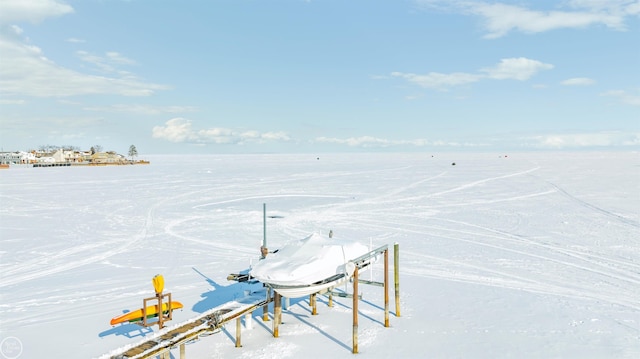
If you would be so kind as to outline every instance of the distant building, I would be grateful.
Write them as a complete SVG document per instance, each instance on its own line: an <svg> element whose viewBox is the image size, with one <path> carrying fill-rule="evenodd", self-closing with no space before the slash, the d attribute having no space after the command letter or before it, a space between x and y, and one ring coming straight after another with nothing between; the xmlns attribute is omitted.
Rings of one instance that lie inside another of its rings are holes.
<svg viewBox="0 0 640 359"><path fill-rule="evenodd" d="M110 164L123 163L128 162L125 157L114 152L99 152L94 154L90 158L90 162L94 164Z"/></svg>
<svg viewBox="0 0 640 359"><path fill-rule="evenodd" d="M55 162L60 163L77 163L85 161L85 152L78 151L74 150L70 150L58 149L52 156L55 160ZM90 151L89 154L90 156Z"/></svg>
<svg viewBox="0 0 640 359"><path fill-rule="evenodd" d="M0 164L10 165L15 164L54 164L59 165L64 164L68 165L73 164L94 164L98 165L113 164L132 164L133 162L124 156L113 151L92 153L91 151L83 151L63 149L58 149L53 152L38 150L27 152L20 151L12 152L0 152ZM141 163L145 161L138 161Z"/></svg>
<svg viewBox="0 0 640 359"><path fill-rule="evenodd" d="M38 161L37 160L35 153L29 152L18 151L16 152L0 152L0 164L32 164Z"/></svg>

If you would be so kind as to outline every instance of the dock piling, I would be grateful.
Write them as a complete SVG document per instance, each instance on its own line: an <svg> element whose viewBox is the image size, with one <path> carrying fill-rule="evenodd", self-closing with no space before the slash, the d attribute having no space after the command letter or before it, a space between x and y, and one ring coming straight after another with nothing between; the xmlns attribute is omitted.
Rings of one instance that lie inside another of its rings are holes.
<svg viewBox="0 0 640 359"><path fill-rule="evenodd" d="M399 244L395 242L394 247L394 275L395 297L395 311L396 317L400 317L400 300L399 277Z"/></svg>
<svg viewBox="0 0 640 359"><path fill-rule="evenodd" d="M388 248L384 252L384 315L385 319L384 322L385 327L389 327L389 294L388 296L389 277L388 273L389 267L388 262Z"/></svg>
<svg viewBox="0 0 640 359"><path fill-rule="evenodd" d="M352 351L353 355L358 353L358 294L358 273L359 271L357 265L352 276L354 277L353 284L353 322L352 343L353 341Z"/></svg>

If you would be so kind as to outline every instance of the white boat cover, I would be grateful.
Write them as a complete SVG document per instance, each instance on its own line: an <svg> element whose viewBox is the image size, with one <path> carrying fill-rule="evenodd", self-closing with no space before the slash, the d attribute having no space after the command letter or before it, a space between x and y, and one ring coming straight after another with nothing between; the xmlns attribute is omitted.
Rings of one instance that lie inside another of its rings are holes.
<svg viewBox="0 0 640 359"><path fill-rule="evenodd" d="M332 286L326 284L342 282L351 276L355 267L350 263L346 264L351 260L368 253L369 249L361 243L346 240L324 237L315 233L305 238L289 242L275 253L271 253L267 257L256 264L250 271L251 276L262 282L273 286L275 290L286 296L291 296L303 293L314 292L314 287L319 290ZM307 288L301 291L291 291L294 287Z"/></svg>

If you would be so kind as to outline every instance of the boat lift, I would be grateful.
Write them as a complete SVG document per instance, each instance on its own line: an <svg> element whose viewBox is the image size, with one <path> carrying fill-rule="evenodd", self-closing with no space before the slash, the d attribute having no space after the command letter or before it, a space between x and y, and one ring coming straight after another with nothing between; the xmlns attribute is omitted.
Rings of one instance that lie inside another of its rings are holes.
<svg viewBox="0 0 640 359"><path fill-rule="evenodd" d="M282 314L282 297L277 293L267 286L266 293L255 292L241 299L225 303L181 324L171 327L164 328L151 337L147 338L136 344L123 347L101 357L101 359L137 359L161 357L161 359L170 358L170 348L179 348L180 354L179 359L186 359L185 344L198 338L217 332L227 323L236 320L236 336L235 347L241 347L241 320L245 317L245 326L250 326L253 311L262 307L264 311L263 316L263 321L269 321L268 308L269 303L274 302L272 333L273 337L279 337L279 326ZM317 315L316 306L316 295L321 294L327 294L329 299L329 307L333 307L333 296L349 297L353 299L353 340L352 353L358 353L358 304L361 297L358 293L358 284L380 286L384 288L385 327L389 327L389 279L388 246L384 245L369 252L351 261L356 266L351 280L353 284L353 295L341 292L327 291L311 294L310 301L313 315ZM377 282L359 278L359 270L371 265L372 260L382 254L384 258L384 282ZM395 316L400 318L399 275L399 246L396 242L394 249ZM250 277L243 277L242 281L251 281Z"/></svg>
<svg viewBox="0 0 640 359"><path fill-rule="evenodd" d="M329 307L333 307L333 296L348 297L353 298L353 318L352 353L358 353L358 304L361 297L358 293L358 285L361 284L380 286L384 288L384 326L389 328L389 297L388 293L389 283L389 274L388 245L384 245L350 261L355 267L351 280L353 284L353 294L349 294L342 292L335 292L331 289L327 289L311 294L309 299L309 303L312 308L312 315L317 315L317 304L316 295L328 293L328 303ZM384 282L377 282L359 278L359 270L369 266L381 253L384 258ZM395 313L396 317L400 317L399 266L399 243L394 243L394 276L395 298ZM274 307L273 337L279 337L279 331L278 327L281 322L282 311L281 306L282 301L281 296L275 289L273 299ZM271 299L270 294L272 290L271 285L264 285L268 288L267 293L267 304ZM265 305L264 318L268 318Z"/></svg>
<svg viewBox="0 0 640 359"><path fill-rule="evenodd" d="M133 345L128 345L103 356L99 359L133 359L154 358L158 356L162 359L167 359L171 357L170 349L179 347L180 353L180 359L186 359L185 344L202 336L212 334L218 331L231 320L236 319L236 347L241 347L241 318L245 316L245 326L250 327L253 310L263 307L263 321L269 321L268 309L269 303L274 302L273 325L272 333L274 337L278 337L282 314L282 296L269 285L264 283L266 290L266 298L262 295L250 294L238 300L228 302L201 314L197 317L170 328L162 328L165 321L171 319L171 310L167 318L163 317L159 318L160 331L151 337ZM342 292L334 292L332 288L325 288L315 293L311 294L309 302L312 307L312 314L317 316L316 303L316 295L328 293L329 307L333 307L333 295L353 298L353 339L352 353L358 353L358 304L361 297L358 293L358 287L360 283L367 285L382 286L384 290L384 308L385 315L384 326L389 328L389 280L388 245L384 245L349 261L355 268L350 279L353 284L353 295ZM384 258L384 282L377 282L359 278L359 270L371 265L381 253ZM395 317L400 317L399 277L399 243L394 243L394 252ZM163 278L154 278L153 283L156 290L156 297L147 299L156 299L160 304L164 298L162 292ZM232 274L226 279L241 282L258 283L247 273L245 274ZM266 236L266 205L263 205L265 215L264 236L261 249L262 259L268 254ZM144 307L146 311L147 305L145 298ZM169 295L169 306L172 300Z"/></svg>

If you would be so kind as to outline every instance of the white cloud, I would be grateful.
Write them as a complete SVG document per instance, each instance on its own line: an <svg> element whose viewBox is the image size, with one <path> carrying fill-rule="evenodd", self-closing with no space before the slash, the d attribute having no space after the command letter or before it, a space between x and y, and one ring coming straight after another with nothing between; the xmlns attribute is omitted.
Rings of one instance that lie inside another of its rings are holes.
<svg viewBox="0 0 640 359"><path fill-rule="evenodd" d="M91 94L113 94L125 96L148 96L159 90L167 90L167 86L144 82L127 72L117 71L112 64L99 57L84 53L87 61L91 60L98 64L103 63L102 70L111 76L98 76L85 74L59 66L52 61L45 57L41 49L28 43L21 39L16 38L18 34L14 28L8 31L0 31L0 49L3 64L0 68L0 94L7 95L23 95L39 97L61 97ZM124 59L117 56L110 56L120 61Z"/></svg>
<svg viewBox="0 0 640 359"><path fill-rule="evenodd" d="M125 57L119 53L117 52L107 52L106 54L108 59L114 63L128 65L134 65L135 63L136 62L132 60Z"/></svg>
<svg viewBox="0 0 640 359"><path fill-rule="evenodd" d="M0 99L0 104L7 105L23 105L27 103L26 101L22 99L18 100L4 99Z"/></svg>
<svg viewBox="0 0 640 359"><path fill-rule="evenodd" d="M595 84L595 80L588 78L570 78L572 79L568 79L561 82L562 85L571 86L587 86Z"/></svg>
<svg viewBox="0 0 640 359"><path fill-rule="evenodd" d="M352 147L363 147L367 148L376 147L388 147L391 143L391 141L370 136L362 136L360 137L353 137L344 139L323 137L319 137L315 139L315 142L322 143L326 143L341 144L346 145Z"/></svg>
<svg viewBox="0 0 640 359"><path fill-rule="evenodd" d="M622 18L606 13L554 11L537 11L513 5L479 3L481 4L475 4L470 7L471 12L484 17L486 29L490 32L484 37L489 38L496 38L501 37L513 30L518 30L525 33L538 33L563 28L579 28L586 27L593 24L603 24L609 27L618 29L622 28Z"/></svg>
<svg viewBox="0 0 640 359"><path fill-rule="evenodd" d="M120 65L135 65L135 61L127 58L117 52L108 52L103 56L96 55L82 50L76 52L77 56L83 61L93 65L101 72L107 74L116 74L122 76L131 76L130 72L122 70L117 67Z"/></svg>
<svg viewBox="0 0 640 359"><path fill-rule="evenodd" d="M503 2L493 2L466 0L418 0L416 2L425 6L447 11L457 11L481 17L487 33L484 37L493 39L504 36L512 31L518 31L526 33L536 33L565 28L584 28L594 25L603 25L616 30L626 30L625 21L626 17L640 14L640 3L636 0L574 0L567 2L568 7L562 8L563 3L556 4L556 8L541 10L536 10L518 5L513 5ZM540 6L537 1L531 6Z"/></svg>
<svg viewBox="0 0 640 359"><path fill-rule="evenodd" d="M623 90L613 90L600 94L603 96L608 96L618 98L622 103L634 106L640 106L640 93L632 94L627 92Z"/></svg>
<svg viewBox="0 0 640 359"><path fill-rule="evenodd" d="M86 41L81 39L75 38L69 38L65 41L72 43L85 43Z"/></svg>
<svg viewBox="0 0 640 359"><path fill-rule="evenodd" d="M539 148L554 149L571 149L582 148L605 147L615 147L640 146L640 133L610 132L602 132L600 133L585 133L563 134L550 134L530 137L528 142L532 142L532 145Z"/></svg>
<svg viewBox="0 0 640 359"><path fill-rule="evenodd" d="M424 147L428 146L437 147L472 147L485 146L481 144L469 143L462 143L451 141L438 140L436 141L431 141L424 139L402 140L392 140L370 136L361 136L359 137L341 138L319 137L313 141L317 143L324 143L345 145L350 147L369 148L384 148L404 146Z"/></svg>
<svg viewBox="0 0 640 359"><path fill-rule="evenodd" d="M232 144L263 143L273 141L287 142L291 140L289 136L283 132L236 131L232 129L222 128L214 128L199 130L193 130L191 120L181 118L174 118L166 122L164 126L155 126L152 130L152 137L166 140L177 143L190 143L203 144L207 143L220 144Z"/></svg>
<svg viewBox="0 0 640 359"><path fill-rule="evenodd" d="M47 18L59 16L74 12L71 6L62 2L53 0L2 0L0 3L0 24L7 24L21 21L38 22L42 21Z"/></svg>
<svg viewBox="0 0 640 359"><path fill-rule="evenodd" d="M154 115L166 113L184 113L197 111L196 107L188 106L159 106L136 104L115 104L115 105L99 107L85 107L84 110L88 111L103 112L126 113L131 113L145 115Z"/></svg>
<svg viewBox="0 0 640 359"><path fill-rule="evenodd" d="M166 90L167 86L149 83L139 79L129 72L119 70L118 66L135 64L133 60L127 58L116 52L109 52L103 57L83 52L78 53L84 61L88 61L98 67L102 76L86 74L59 66L53 61L47 58L40 48L31 44L25 36L23 29L15 25L8 25L14 22L27 21L38 22L50 17L65 15L73 12L73 8L63 2L52 0L3 0L0 4L0 24L5 25L0 27L0 52L2 56L2 65L0 69L0 95L22 95L40 97L62 97L91 94L113 94L125 96L148 96L159 90ZM75 42L82 40L68 39Z"/></svg>
<svg viewBox="0 0 640 359"><path fill-rule="evenodd" d="M503 59L495 66L488 68L480 69L478 73L463 73L459 72L446 74L431 72L425 75L421 75L412 73L392 72L391 77L401 78L425 88L431 88L443 90L451 87L469 84L485 79L504 80L518 80L522 81L527 80L536 74L541 71L552 69L554 66L550 64L546 64L536 60L521 57L519 58L509 58Z"/></svg>
<svg viewBox="0 0 640 359"><path fill-rule="evenodd" d="M441 89L448 87L462 85L472 83L478 81L481 77L477 75L465 73L456 73L446 74L431 72L425 75L421 75L410 73L392 72L390 76L403 78L422 87Z"/></svg>
<svg viewBox="0 0 640 359"><path fill-rule="evenodd" d="M280 131L278 132L270 132L264 133L260 136L263 140L276 141L289 141L292 139L284 132Z"/></svg>
<svg viewBox="0 0 640 359"><path fill-rule="evenodd" d="M481 72L486 73L488 78L501 80L506 79L511 79L523 81L527 80L540 71L552 69L553 65L543 63L539 61L521 57L519 58L512 58L502 59L499 64L491 68L482 69Z"/></svg>

